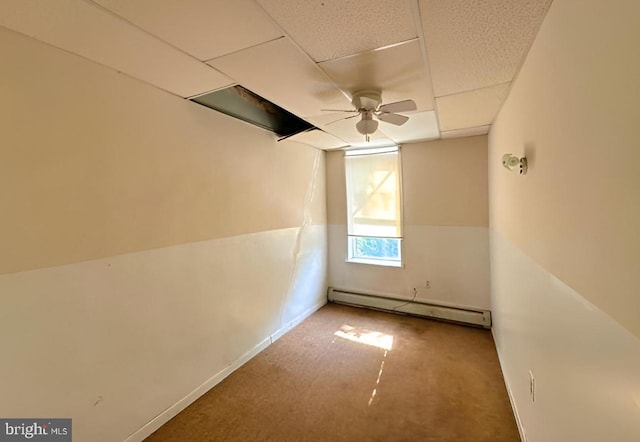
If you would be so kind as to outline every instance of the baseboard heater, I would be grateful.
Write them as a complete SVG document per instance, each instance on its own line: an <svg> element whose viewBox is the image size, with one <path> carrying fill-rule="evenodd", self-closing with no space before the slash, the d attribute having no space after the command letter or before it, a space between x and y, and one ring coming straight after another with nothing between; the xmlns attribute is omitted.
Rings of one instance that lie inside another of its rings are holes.
<svg viewBox="0 0 640 442"><path fill-rule="evenodd" d="M328 299L330 302L385 311L405 314L482 327L487 328L491 328L491 314L489 310L473 309L449 306L432 303L426 303L422 301L410 301L368 293L361 293L329 287L328 292Z"/></svg>

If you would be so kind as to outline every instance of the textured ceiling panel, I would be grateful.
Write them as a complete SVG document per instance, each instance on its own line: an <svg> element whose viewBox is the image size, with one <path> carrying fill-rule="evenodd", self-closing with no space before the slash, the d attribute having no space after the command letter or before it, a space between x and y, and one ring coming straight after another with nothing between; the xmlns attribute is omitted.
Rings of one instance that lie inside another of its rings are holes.
<svg viewBox="0 0 640 442"><path fill-rule="evenodd" d="M507 98L510 82L459 94L436 98L436 103L441 131L446 131L488 125L492 123L503 102Z"/></svg>
<svg viewBox="0 0 640 442"><path fill-rule="evenodd" d="M418 39L401 44L392 46L379 50L370 51L321 63L319 65L336 83L339 87L351 94L360 90L377 90L382 92L383 103L388 103L412 98L416 103L419 110L433 110L433 96L430 86L429 76L422 57Z"/></svg>
<svg viewBox="0 0 640 442"><path fill-rule="evenodd" d="M208 63L237 81L243 86L302 118L319 114L321 108L347 108L351 105L349 101L322 70L293 44L286 37L212 60Z"/></svg>
<svg viewBox="0 0 640 442"><path fill-rule="evenodd" d="M286 141L291 141L305 144L325 150L335 149L348 146L346 145L348 144L332 135L317 129L300 133L286 139Z"/></svg>
<svg viewBox="0 0 640 442"><path fill-rule="evenodd" d="M20 0L4 0L0 13L0 25L76 54L130 75L158 87L184 97L190 96L232 84L231 80L208 66L166 44L108 12L96 6L81 0L34 0L27 2Z"/></svg>
<svg viewBox="0 0 640 442"><path fill-rule="evenodd" d="M485 126L481 126L463 129L454 130L443 132L441 134L441 138L445 139L448 138L455 138L471 136L486 134L488 133L491 126L487 125Z"/></svg>
<svg viewBox="0 0 640 442"><path fill-rule="evenodd" d="M412 0L282 0L257 0L265 9L304 50L316 61L323 61L396 43L417 37L412 12Z"/></svg>
<svg viewBox="0 0 640 442"><path fill-rule="evenodd" d="M345 141L350 145L360 144L364 142L365 136L359 133L356 129L356 124L359 120L359 116L352 118L345 119L353 114L333 113L328 113L323 115L311 117L308 121L325 131ZM378 130L369 136L372 141L378 144L393 144L393 141L381 131L384 123L380 123Z"/></svg>
<svg viewBox="0 0 640 442"><path fill-rule="evenodd" d="M402 126L396 126L389 124L381 123L381 128L384 133L398 144L420 140L436 139L440 136L436 116L434 111L427 111L425 112L418 112L406 114L410 119Z"/></svg>
<svg viewBox="0 0 640 442"><path fill-rule="evenodd" d="M100 4L164 40L170 42L176 46L202 60L207 60L274 39L283 35L273 22L253 0L218 1L202 0L135 0L91 0Z"/></svg>
<svg viewBox="0 0 640 442"><path fill-rule="evenodd" d="M419 0L423 30L431 67L435 95L440 96L467 91L505 82L512 80L534 38L537 31L552 0Z"/></svg>
<svg viewBox="0 0 640 442"><path fill-rule="evenodd" d="M384 147L395 146L396 144L394 141L388 138L380 138L378 139L372 139L369 141L361 141L352 143L349 147L362 148L369 148Z"/></svg>

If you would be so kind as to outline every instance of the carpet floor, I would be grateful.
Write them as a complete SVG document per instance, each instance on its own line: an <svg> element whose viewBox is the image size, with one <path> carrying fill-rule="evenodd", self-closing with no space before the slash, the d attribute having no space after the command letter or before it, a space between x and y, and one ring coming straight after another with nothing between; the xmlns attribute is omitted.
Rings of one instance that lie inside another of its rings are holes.
<svg viewBox="0 0 640 442"><path fill-rule="evenodd" d="M505 387L491 333L486 330L332 304L328 304L255 357L146 439L146 442L260 441L520 441Z"/></svg>

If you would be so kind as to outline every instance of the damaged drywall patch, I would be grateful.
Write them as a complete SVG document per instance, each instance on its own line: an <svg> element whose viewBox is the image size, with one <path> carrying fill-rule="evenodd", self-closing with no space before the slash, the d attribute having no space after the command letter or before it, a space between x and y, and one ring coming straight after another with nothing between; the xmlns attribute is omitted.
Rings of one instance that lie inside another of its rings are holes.
<svg viewBox="0 0 640 442"><path fill-rule="evenodd" d="M314 295L312 291L323 291L326 271L326 225L312 226L312 209L317 190L318 180L321 178L322 151L316 149L310 180L304 197L302 220L297 232L292 251L292 265L286 291L283 296L278 324L281 328L291 317L295 317L308 307L309 297ZM296 302L299 297L302 302Z"/></svg>

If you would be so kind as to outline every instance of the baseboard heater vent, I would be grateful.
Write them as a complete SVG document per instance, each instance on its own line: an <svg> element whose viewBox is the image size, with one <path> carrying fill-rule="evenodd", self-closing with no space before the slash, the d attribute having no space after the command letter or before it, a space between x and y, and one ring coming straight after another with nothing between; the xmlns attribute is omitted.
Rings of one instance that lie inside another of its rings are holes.
<svg viewBox="0 0 640 442"><path fill-rule="evenodd" d="M491 314L489 310L461 308L418 301L408 301L374 294L358 293L329 287L328 292L328 300L331 302L386 311L412 315L459 323L487 328L491 328Z"/></svg>

